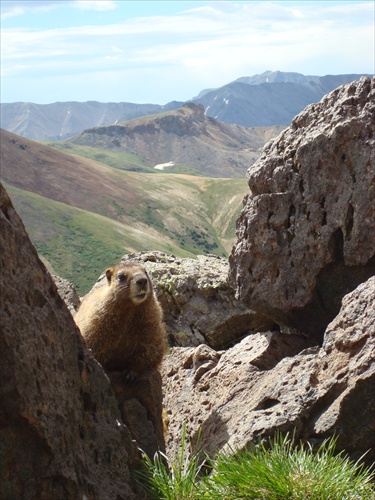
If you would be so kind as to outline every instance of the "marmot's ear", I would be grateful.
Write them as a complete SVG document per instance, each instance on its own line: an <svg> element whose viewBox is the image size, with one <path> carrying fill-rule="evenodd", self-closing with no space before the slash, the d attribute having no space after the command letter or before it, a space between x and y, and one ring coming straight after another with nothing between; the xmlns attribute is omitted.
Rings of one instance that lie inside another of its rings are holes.
<svg viewBox="0 0 375 500"><path fill-rule="evenodd" d="M110 268L108 268L105 272L106 277L108 282L112 281L111 280L112 274L113 276L114 268L112 267Z"/></svg>

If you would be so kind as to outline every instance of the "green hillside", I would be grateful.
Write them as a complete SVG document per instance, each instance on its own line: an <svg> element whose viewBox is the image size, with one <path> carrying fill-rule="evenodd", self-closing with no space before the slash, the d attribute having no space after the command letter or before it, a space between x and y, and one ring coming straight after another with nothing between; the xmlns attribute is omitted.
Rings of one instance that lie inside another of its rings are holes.
<svg viewBox="0 0 375 500"><path fill-rule="evenodd" d="M235 240L235 220L240 212L242 195L245 189L245 181L234 179L217 179L161 174L133 174L142 185L142 198L146 198L147 202L138 206L134 212L124 211L120 204L110 199L102 200L116 212L120 219L122 214L133 223L125 223L102 215L78 208L8 185L5 186L18 212L24 223L32 241L40 254L47 259L57 273L74 283L81 295L88 291L101 271L107 266L117 262L126 253L135 251L156 250L174 254L183 257L211 253L226 257ZM160 191L168 191L167 196L160 196ZM164 183L157 182L165 177Z"/></svg>
<svg viewBox="0 0 375 500"><path fill-rule="evenodd" d="M78 292L82 295L88 292L99 275L106 267L118 262L125 253L152 249L174 254L182 257L193 256L172 243L165 242L148 233L137 230L108 218L66 205L35 194L6 185L7 190L17 211L22 219L33 243L38 251L52 266L55 272L72 282L76 285Z"/></svg>
<svg viewBox="0 0 375 500"><path fill-rule="evenodd" d="M105 151L85 148L79 152L86 155L70 154L2 131L1 176L17 210L24 222L32 241L40 253L51 265L57 273L73 282L81 294L88 291L102 270L116 262L127 252L157 250L181 256L195 255L212 253L221 256L227 256L235 241L235 221L242 207L242 199L248 188L245 179L209 177L159 171L127 171L116 162L121 158L126 158L134 164L141 161L133 156L111 151L101 160L106 160L107 164L100 162L98 155L106 155Z"/></svg>
<svg viewBox="0 0 375 500"><path fill-rule="evenodd" d="M39 141L40 143L57 150L66 153L89 159L117 169L133 172L150 173L156 174L161 173L170 173L177 174L179 173L191 175L204 176L197 169L187 164L175 164L172 169L167 168L163 172L147 165L140 157L135 154L129 153L125 151L112 151L108 149L102 149L94 147L65 142L53 142Z"/></svg>
<svg viewBox="0 0 375 500"><path fill-rule="evenodd" d="M99 162L112 167L122 170L149 173L157 173L158 171L146 164L139 156L123 151L114 151L87 146L80 145L64 142L53 142L39 141L43 144L62 152L76 155Z"/></svg>

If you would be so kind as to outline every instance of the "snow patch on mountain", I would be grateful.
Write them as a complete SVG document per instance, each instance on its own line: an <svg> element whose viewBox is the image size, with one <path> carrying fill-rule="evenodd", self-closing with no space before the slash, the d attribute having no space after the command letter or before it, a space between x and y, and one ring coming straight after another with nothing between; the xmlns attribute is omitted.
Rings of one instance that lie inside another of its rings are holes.
<svg viewBox="0 0 375 500"><path fill-rule="evenodd" d="M169 168L175 166L175 163L172 161L170 161L170 162L158 164L154 166L154 169L161 170L166 170L164 169Z"/></svg>

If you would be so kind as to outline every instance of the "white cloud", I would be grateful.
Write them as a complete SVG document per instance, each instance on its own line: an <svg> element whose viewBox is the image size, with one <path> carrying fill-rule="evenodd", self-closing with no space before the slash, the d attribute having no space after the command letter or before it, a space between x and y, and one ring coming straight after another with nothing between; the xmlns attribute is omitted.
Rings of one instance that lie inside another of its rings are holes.
<svg viewBox="0 0 375 500"><path fill-rule="evenodd" d="M115 24L38 30L2 28L2 73L13 80L22 77L25 83L29 77L45 82L59 76L62 82L81 81L87 80L88 72L96 78L90 78L90 89L99 92L99 82L107 81L108 93L113 89L132 89L131 79L134 83L132 91L144 92L144 98L137 101L165 102L169 99L149 97L159 91L173 99L181 99L176 90L187 86L191 89L184 98L189 98L203 88L222 85L241 76L246 76L268 70L296 71L307 74L326 74L371 72L374 58L373 40L374 36L373 18L374 8L372 2L348 1L335 5L318 2L284 3L251 1L244 3L219 1L172 16L139 17ZM76 0L68 4L77 8L83 3L88 8L113 8L115 2L108 0L96 1ZM46 7L61 2L40 2ZM37 4L31 1L16 3L23 4ZM62 88L72 87L71 82Z"/></svg>
<svg viewBox="0 0 375 500"><path fill-rule="evenodd" d="M106 11L116 9L116 0L36 0L38 1L30 0L1 0L1 20L5 20L11 17L19 16L27 12L36 12L47 11L64 7L71 7L82 10Z"/></svg>
<svg viewBox="0 0 375 500"><path fill-rule="evenodd" d="M112 52L117 53L123 53L123 50L120 48L116 46L111 46L111 48Z"/></svg>
<svg viewBox="0 0 375 500"><path fill-rule="evenodd" d="M21 15L25 12L25 9L20 6L14 7L10 6L10 8L3 10L2 8L1 15L1 19L2 21L7 19L13 17Z"/></svg>
<svg viewBox="0 0 375 500"><path fill-rule="evenodd" d="M46 11L69 4L69 0L59 0L57 3L56 0L40 0L36 1L32 0L1 0L1 20L5 20L11 17L19 16L27 12L31 12Z"/></svg>
<svg viewBox="0 0 375 500"><path fill-rule="evenodd" d="M74 1L73 2L73 6L83 10L96 10L100 11L111 10L115 9L116 7L115 1L111 0L76 0Z"/></svg>

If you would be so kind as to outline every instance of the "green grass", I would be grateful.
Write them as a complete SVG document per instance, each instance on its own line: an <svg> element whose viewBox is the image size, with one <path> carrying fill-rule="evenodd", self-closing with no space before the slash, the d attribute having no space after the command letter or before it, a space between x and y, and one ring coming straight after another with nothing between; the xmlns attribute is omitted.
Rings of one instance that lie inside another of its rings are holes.
<svg viewBox="0 0 375 500"><path fill-rule="evenodd" d="M172 167L166 169L162 171L163 173L176 174L183 174L204 177L204 175L200 171L193 167L187 164L177 164Z"/></svg>
<svg viewBox="0 0 375 500"><path fill-rule="evenodd" d="M244 191L234 189L235 186L231 179L221 179L219 180L213 179L212 182L208 183L207 188L202 194L202 199L207 208L207 213L209 218L219 230L218 237L235 241L236 235L236 221L240 213L241 208L239 204L239 198L236 204L239 210L230 212L227 205L228 201L237 197L240 192L241 200L246 190L246 185L244 181ZM228 217L228 213L232 213L230 217ZM223 200L225 200L226 204L223 204Z"/></svg>
<svg viewBox="0 0 375 500"><path fill-rule="evenodd" d="M133 172L158 174L162 173L185 174L197 176L204 176L197 169L187 164L178 164L162 171L155 169L142 160L138 155L122 151L112 151L108 149L102 149L94 147L79 145L67 142L60 142L38 141L42 144L62 152L78 156L92 160L117 169Z"/></svg>
<svg viewBox="0 0 375 500"><path fill-rule="evenodd" d="M350 500L357 500L373 499L375 494L374 486L370 481L375 477L368 470L356 463L351 462L343 453L335 454L335 439L327 439L315 453L310 445L302 445L294 446L293 441L287 435L283 437L279 434L271 443L269 448L264 445L247 450L243 450L231 457L221 452L213 463L213 471L210 477L205 483L209 488L212 500L225 498L229 500L241 498L256 499L262 498L272 500Z"/></svg>
<svg viewBox="0 0 375 500"><path fill-rule="evenodd" d="M277 435L267 446L263 444L229 454L221 452L213 459L206 457L205 463L198 452L192 453L190 460L186 459L186 431L184 427L180 452L172 461L162 454L158 454L153 461L145 457L145 468L138 476L140 482L153 499L182 500L236 500L240 499L269 500L371 500L375 499L374 472L363 465L351 461L342 453L335 454L336 439L326 439L315 452L309 444L295 445L292 439L288 436ZM211 472L206 475L202 474L203 467Z"/></svg>
<svg viewBox="0 0 375 500"><path fill-rule="evenodd" d="M128 171L148 173L158 173L158 171L146 164L139 156L123 151L113 151L94 147L77 145L67 142L58 142L38 141L47 146L66 153L79 156L90 159L117 169Z"/></svg>
<svg viewBox="0 0 375 500"><path fill-rule="evenodd" d="M136 475L136 477L142 489L146 491L152 499L159 500L192 500L200 498L201 490L199 486L199 475L204 465L201 461L199 452L194 452L190 457L187 452L186 426L184 424L181 442L181 451L171 460L163 453L160 452L156 454L153 460L143 453L144 465Z"/></svg>
<svg viewBox="0 0 375 500"><path fill-rule="evenodd" d="M32 242L38 251L50 264L56 273L74 283L79 294L83 295L89 291L102 271L108 266L118 262L124 254L133 251L157 250L174 254L181 257L194 257L192 253L188 252L174 244L100 215L66 205L35 194L5 185L17 211L24 223Z"/></svg>

